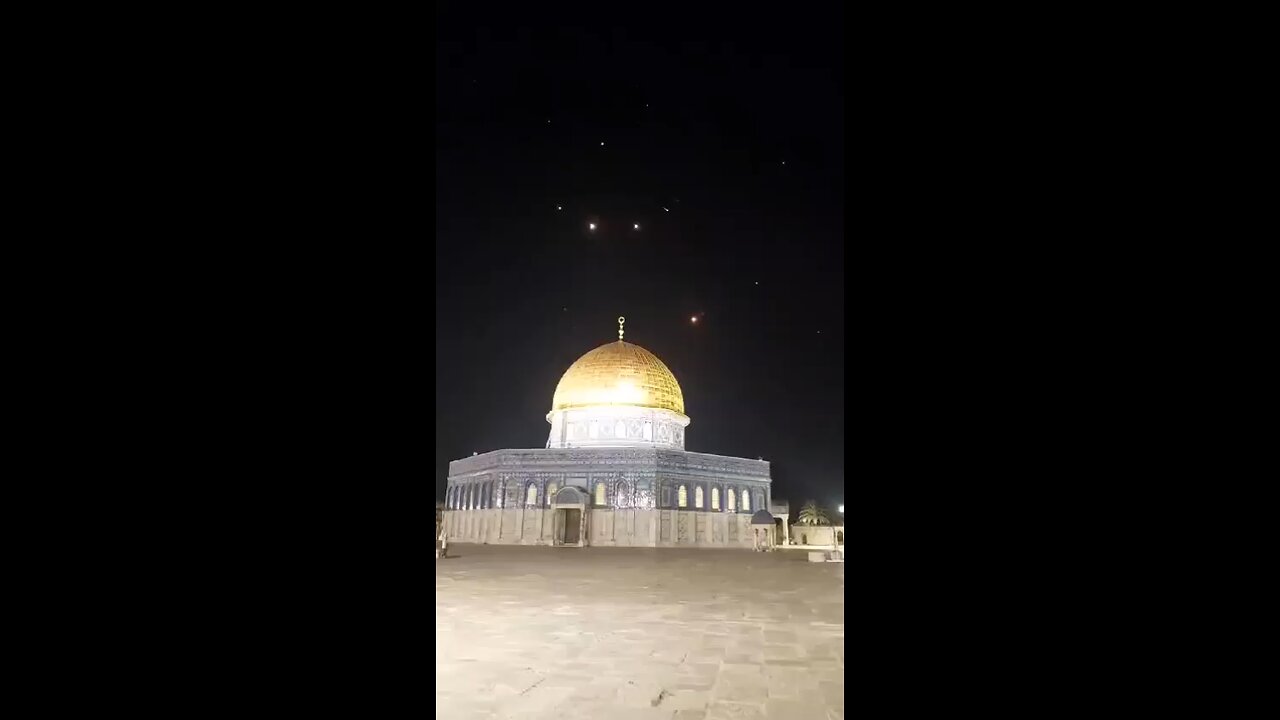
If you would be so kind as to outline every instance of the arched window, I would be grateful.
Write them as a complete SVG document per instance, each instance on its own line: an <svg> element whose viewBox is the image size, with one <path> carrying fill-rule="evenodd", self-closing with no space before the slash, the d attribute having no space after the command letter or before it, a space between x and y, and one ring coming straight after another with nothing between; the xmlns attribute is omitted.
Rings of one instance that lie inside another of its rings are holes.
<svg viewBox="0 0 1280 720"><path fill-rule="evenodd" d="M619 420L616 424L614 433L616 438L626 438L626 427L623 421Z"/></svg>
<svg viewBox="0 0 1280 720"><path fill-rule="evenodd" d="M558 488L556 482L549 483L546 495L546 503L549 507L554 502L554 498Z"/></svg>
<svg viewBox="0 0 1280 720"><path fill-rule="evenodd" d="M653 438L652 423L648 421L645 421L643 429L643 439L647 441L652 441Z"/></svg>
<svg viewBox="0 0 1280 720"><path fill-rule="evenodd" d="M700 485L695 488L695 508L699 509L703 508L704 496L703 489Z"/></svg>
<svg viewBox="0 0 1280 720"><path fill-rule="evenodd" d="M618 483L615 489L614 502L614 507L630 507L631 503L631 489L628 483L624 482Z"/></svg>
<svg viewBox="0 0 1280 720"><path fill-rule="evenodd" d="M597 420L591 420L589 423L589 438L594 439L598 438L599 434L599 424Z"/></svg>
<svg viewBox="0 0 1280 720"><path fill-rule="evenodd" d="M726 492L726 496L727 510L731 512L736 512L736 494L734 488L729 488Z"/></svg>
<svg viewBox="0 0 1280 720"><path fill-rule="evenodd" d="M537 487L534 483L530 482L527 487L526 496L526 505L536 505L537 501Z"/></svg>
<svg viewBox="0 0 1280 720"><path fill-rule="evenodd" d="M688 506L688 502L687 489L685 485L680 485L678 489L678 505L680 508L684 508Z"/></svg>
<svg viewBox="0 0 1280 720"><path fill-rule="evenodd" d="M741 494L742 506L742 510L745 512L749 512L751 509L751 502L750 495L749 491L744 489Z"/></svg>
<svg viewBox="0 0 1280 720"><path fill-rule="evenodd" d="M755 493L755 506L757 510L763 510L768 509L765 505L763 492L758 490Z"/></svg>
<svg viewBox="0 0 1280 720"><path fill-rule="evenodd" d="M595 504L599 506L604 506L606 503L606 490L604 482L597 482L595 489Z"/></svg>
<svg viewBox="0 0 1280 720"><path fill-rule="evenodd" d="M720 497L719 488L713 487L711 491L711 505L712 509L719 510L720 508Z"/></svg>

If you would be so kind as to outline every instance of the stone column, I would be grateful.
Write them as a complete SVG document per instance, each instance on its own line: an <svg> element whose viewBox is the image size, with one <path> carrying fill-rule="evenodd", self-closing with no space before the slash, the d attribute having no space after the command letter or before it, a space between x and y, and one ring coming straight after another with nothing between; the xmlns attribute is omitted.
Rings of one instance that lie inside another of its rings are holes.
<svg viewBox="0 0 1280 720"><path fill-rule="evenodd" d="M788 524L788 519L785 517L782 518L783 526L783 531L784 535L782 545L790 545L790 538Z"/></svg>

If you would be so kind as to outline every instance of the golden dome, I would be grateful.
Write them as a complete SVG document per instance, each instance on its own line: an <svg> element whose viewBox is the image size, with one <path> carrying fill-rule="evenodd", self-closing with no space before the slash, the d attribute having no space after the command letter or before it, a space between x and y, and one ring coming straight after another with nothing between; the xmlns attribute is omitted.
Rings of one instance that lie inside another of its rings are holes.
<svg viewBox="0 0 1280 720"><path fill-rule="evenodd" d="M663 362L644 348L619 340L599 347L587 353L574 362L562 377L554 394L552 412L564 409L591 406L621 405L667 409L684 414L684 405L682 391L674 376Z"/></svg>

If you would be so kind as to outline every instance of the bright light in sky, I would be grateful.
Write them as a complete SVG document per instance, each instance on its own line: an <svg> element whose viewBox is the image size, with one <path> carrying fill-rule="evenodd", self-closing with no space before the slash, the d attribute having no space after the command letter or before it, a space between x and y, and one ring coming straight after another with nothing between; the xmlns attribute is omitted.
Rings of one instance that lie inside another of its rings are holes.
<svg viewBox="0 0 1280 720"><path fill-rule="evenodd" d="M691 322L696 323L697 321L697 317L695 316L693 316L689 319L691 319Z"/></svg>
<svg viewBox="0 0 1280 720"><path fill-rule="evenodd" d="M633 224L633 228L637 230L641 228L640 227L638 224Z"/></svg>
<svg viewBox="0 0 1280 720"><path fill-rule="evenodd" d="M596 225L594 223L590 223L589 225L589 229L592 230L596 229Z"/></svg>

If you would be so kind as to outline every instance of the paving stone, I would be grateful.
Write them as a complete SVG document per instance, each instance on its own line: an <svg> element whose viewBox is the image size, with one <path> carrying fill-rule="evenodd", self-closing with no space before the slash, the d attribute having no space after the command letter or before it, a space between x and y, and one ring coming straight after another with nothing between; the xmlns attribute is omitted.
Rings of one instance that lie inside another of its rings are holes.
<svg viewBox="0 0 1280 720"><path fill-rule="evenodd" d="M747 679L739 677L721 675L712 688L712 696L718 701L735 701L751 703L763 703L767 698L767 685L762 677Z"/></svg>
<svg viewBox="0 0 1280 720"><path fill-rule="evenodd" d="M498 703L499 713L505 715L517 715L521 717L533 716L542 713L550 713L570 700L574 689L565 687L549 687L544 684L536 687L525 693Z"/></svg>
<svg viewBox="0 0 1280 720"><path fill-rule="evenodd" d="M686 661L691 662L713 662L718 663L722 661L726 654L725 648L707 647L701 647L689 651L686 657Z"/></svg>
<svg viewBox="0 0 1280 720"><path fill-rule="evenodd" d="M766 720L762 705L730 702L716 702L708 709L705 720Z"/></svg>
<svg viewBox="0 0 1280 720"><path fill-rule="evenodd" d="M731 663L726 661L719 665L717 675L722 677L727 676L740 676L750 679L758 679L765 676L765 667L763 663Z"/></svg>
<svg viewBox="0 0 1280 720"><path fill-rule="evenodd" d="M619 686L617 690L617 702L620 707L656 707L661 704L660 700L666 689L660 685L646 682L628 682Z"/></svg>
<svg viewBox="0 0 1280 720"><path fill-rule="evenodd" d="M712 648L722 650L727 649L729 642L729 636L720 634L705 634L701 640L701 646L705 648Z"/></svg>
<svg viewBox="0 0 1280 720"><path fill-rule="evenodd" d="M710 689L698 691L677 689L665 694L658 707L676 710L704 710L712 701Z"/></svg>
<svg viewBox="0 0 1280 720"><path fill-rule="evenodd" d="M802 655L802 649L794 645L765 645L763 655L765 660L794 659L799 659Z"/></svg>
<svg viewBox="0 0 1280 720"><path fill-rule="evenodd" d="M704 691L710 691L714 685L714 679L710 678L702 679L683 679L675 681L672 685L674 690L699 692Z"/></svg>
<svg viewBox="0 0 1280 720"><path fill-rule="evenodd" d="M764 663L766 667L784 667L803 668L808 669L811 665L809 659L805 658L788 659L784 659L776 658L766 658Z"/></svg>
<svg viewBox="0 0 1280 720"><path fill-rule="evenodd" d="M701 677L713 678L719 674L721 670L721 663L695 662L686 662L678 667L678 671L681 675Z"/></svg>
<svg viewBox="0 0 1280 720"><path fill-rule="evenodd" d="M842 668L834 667L823 667L819 668L814 668L810 669L809 673L812 678L819 681L834 682L839 683L843 688L844 671Z"/></svg>
<svg viewBox="0 0 1280 720"><path fill-rule="evenodd" d="M777 630L764 630L764 639L767 644L795 644L799 642L798 633L793 631Z"/></svg>
<svg viewBox="0 0 1280 720"><path fill-rule="evenodd" d="M817 673L822 672L833 673L842 679L844 674L838 663L833 659L807 658L807 666L810 671Z"/></svg>
<svg viewBox="0 0 1280 720"><path fill-rule="evenodd" d="M808 564L801 553L761 553L683 549L565 548L451 545L459 554L436 564L436 715L445 720L491 719L692 720L775 717L783 702L806 702L810 710L798 720L843 716L844 564Z"/></svg>
<svg viewBox="0 0 1280 720"><path fill-rule="evenodd" d="M646 708L622 708L606 703L580 703L563 705L556 710L559 720L671 720L674 713L670 710L650 707Z"/></svg>
<svg viewBox="0 0 1280 720"><path fill-rule="evenodd" d="M820 688L817 680L812 678L801 668L776 668L770 667L767 676L767 695L771 698L788 698L792 699L810 697L819 697Z"/></svg>
<svg viewBox="0 0 1280 720"><path fill-rule="evenodd" d="M780 699L770 698L765 704L764 708L765 716L771 720L779 719L788 720L794 719L799 720L812 720L825 719L828 710L819 701L800 699Z"/></svg>
<svg viewBox="0 0 1280 720"><path fill-rule="evenodd" d="M824 701L828 707L843 711L844 707L844 689L843 682L834 682L824 681L819 683L819 687Z"/></svg>

